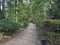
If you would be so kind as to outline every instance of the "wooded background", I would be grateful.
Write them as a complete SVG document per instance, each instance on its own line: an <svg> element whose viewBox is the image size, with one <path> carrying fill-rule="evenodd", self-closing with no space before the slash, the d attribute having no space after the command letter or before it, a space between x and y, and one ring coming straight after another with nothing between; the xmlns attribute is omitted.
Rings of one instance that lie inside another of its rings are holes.
<svg viewBox="0 0 60 45"><path fill-rule="evenodd" d="M42 36L46 37L47 41L47 43L50 43L50 45L60 45L60 0L0 0L0 31L1 35L0 33L1 37L0 35L1 38L2 36L8 34L6 35L10 35L21 27L24 27L22 28L26 27L28 22L31 22L36 24L38 28L38 32L40 37Z"/></svg>

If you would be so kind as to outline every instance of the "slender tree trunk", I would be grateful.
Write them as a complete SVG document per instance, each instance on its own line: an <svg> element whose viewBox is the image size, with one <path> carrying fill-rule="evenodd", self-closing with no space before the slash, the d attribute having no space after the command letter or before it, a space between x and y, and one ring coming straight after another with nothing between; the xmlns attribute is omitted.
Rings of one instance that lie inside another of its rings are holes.
<svg viewBox="0 0 60 45"><path fill-rule="evenodd" d="M5 17L5 1L7 0L2 0L2 9L0 13L0 19L4 19Z"/></svg>
<svg viewBox="0 0 60 45"><path fill-rule="evenodd" d="M18 7L17 9L18 2L19 1L15 0L15 10L16 20L16 24L18 21Z"/></svg>
<svg viewBox="0 0 60 45"><path fill-rule="evenodd" d="M5 1L7 0L2 0L2 9L5 10Z"/></svg>

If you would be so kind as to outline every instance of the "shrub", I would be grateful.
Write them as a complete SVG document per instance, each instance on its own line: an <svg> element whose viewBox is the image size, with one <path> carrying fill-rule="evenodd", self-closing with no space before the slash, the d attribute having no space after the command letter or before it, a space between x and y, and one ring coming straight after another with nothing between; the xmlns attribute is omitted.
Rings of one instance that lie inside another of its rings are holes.
<svg viewBox="0 0 60 45"><path fill-rule="evenodd" d="M56 30L56 24L51 22L52 21L44 21L42 27L43 30L48 31L52 31Z"/></svg>
<svg viewBox="0 0 60 45"><path fill-rule="evenodd" d="M3 37L3 33L0 32L0 41Z"/></svg>
<svg viewBox="0 0 60 45"><path fill-rule="evenodd" d="M60 21L58 20L44 20L42 25L42 29L46 31L51 31L55 32L60 33Z"/></svg>
<svg viewBox="0 0 60 45"><path fill-rule="evenodd" d="M28 24L28 22L26 21L22 21L24 22L20 22L19 21L18 26L20 26L20 28L25 28Z"/></svg>
<svg viewBox="0 0 60 45"><path fill-rule="evenodd" d="M51 44L49 45L56 45L54 44L59 45L60 45L60 20L53 20L49 19L47 20L43 20L41 24L41 27L40 27L42 31L42 34L45 38L46 36L47 43L50 43L47 45ZM40 34L41 36L41 33Z"/></svg>
<svg viewBox="0 0 60 45"><path fill-rule="evenodd" d="M7 19L4 19L0 21L0 32L3 32L5 34L11 34L17 30L18 28L18 27L17 23L11 21Z"/></svg>
<svg viewBox="0 0 60 45"><path fill-rule="evenodd" d="M4 12L0 10L0 20L5 18Z"/></svg>
<svg viewBox="0 0 60 45"><path fill-rule="evenodd" d="M12 34L20 28L22 28L26 27L28 23L27 22L27 21L20 22L16 23L8 19L2 19L4 20L0 20L0 32L5 33L3 34L8 34L8 35Z"/></svg>

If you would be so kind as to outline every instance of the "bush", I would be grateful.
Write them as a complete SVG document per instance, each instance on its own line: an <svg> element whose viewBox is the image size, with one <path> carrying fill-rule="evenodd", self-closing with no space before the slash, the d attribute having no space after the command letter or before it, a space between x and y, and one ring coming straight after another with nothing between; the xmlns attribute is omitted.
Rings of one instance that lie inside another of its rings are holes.
<svg viewBox="0 0 60 45"><path fill-rule="evenodd" d="M46 31L51 31L55 32L60 33L60 20L44 20L43 22L42 29Z"/></svg>
<svg viewBox="0 0 60 45"><path fill-rule="evenodd" d="M5 18L4 11L1 11L0 9L0 20Z"/></svg>
<svg viewBox="0 0 60 45"><path fill-rule="evenodd" d="M26 21L22 21L24 22L20 22L19 21L18 26L20 26L20 28L25 28L28 24L28 22Z"/></svg>
<svg viewBox="0 0 60 45"><path fill-rule="evenodd" d="M7 19L4 19L0 21L0 32L3 32L5 34L11 34L17 30L19 26L17 25L18 24Z"/></svg>
<svg viewBox="0 0 60 45"><path fill-rule="evenodd" d="M28 23L27 22L27 21L20 22L16 23L8 19L2 19L4 20L0 20L0 32L4 33L5 34L9 34L7 35L13 34L16 30L17 32L18 28L22 28L26 27Z"/></svg>
<svg viewBox="0 0 60 45"><path fill-rule="evenodd" d="M51 44L49 45L60 45L60 20L53 20L49 19L47 20L43 20L41 24L41 27L40 27L42 31L42 34L45 38L46 36L47 43L50 43L47 45ZM41 36L41 33L40 34Z"/></svg>

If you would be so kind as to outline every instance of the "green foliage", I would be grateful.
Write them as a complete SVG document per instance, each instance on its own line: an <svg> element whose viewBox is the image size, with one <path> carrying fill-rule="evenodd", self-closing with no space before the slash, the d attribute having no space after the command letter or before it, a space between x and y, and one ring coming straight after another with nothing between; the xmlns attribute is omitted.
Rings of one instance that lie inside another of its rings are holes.
<svg viewBox="0 0 60 45"><path fill-rule="evenodd" d="M6 0L7 1L7 4L4 13L3 12L0 12L0 16L1 18L0 19L2 19L2 20L0 20L0 31L2 35L3 32L4 34L11 34L19 29L18 28L23 28L27 26L28 22L31 22L36 24L38 28L38 32L40 36L44 35L48 39L50 39L52 41L50 42L51 44L50 45L53 45L54 44L55 45L56 44L56 45L60 45L59 42L60 41L60 20L51 20L51 19L60 19L60 3L59 2L60 2L60 0L30 0L31 3L30 4L25 4L25 3L23 3L23 0L18 0L18 3L16 2L16 4L15 4L15 1L17 1L17 0ZM18 15L16 15L16 7L17 7L17 12L18 12ZM16 16L18 21L16 24ZM2 19L2 18L6 17L5 19ZM50 18L50 19L47 19L47 18ZM45 12L46 14L43 13ZM55 43L56 41L57 43ZM4 15L2 16L2 15ZM6 19L6 18L8 18ZM55 39L57 39L55 40ZM47 18L46 18L47 17ZM58 41L57 41L58 40Z"/></svg>
<svg viewBox="0 0 60 45"><path fill-rule="evenodd" d="M60 33L60 20L56 20L46 19L48 20L43 20L41 24L42 24L41 27L41 29L46 31L47 32L51 32Z"/></svg>
<svg viewBox="0 0 60 45"><path fill-rule="evenodd" d="M3 37L3 34L4 33L0 32L0 41Z"/></svg>
<svg viewBox="0 0 60 45"><path fill-rule="evenodd" d="M16 23L8 19L3 19L1 20L0 21L0 32L1 32L8 35L12 34L18 30L19 28L23 28L27 26L27 21Z"/></svg>
<svg viewBox="0 0 60 45"><path fill-rule="evenodd" d="M44 21L42 27L43 30L48 31L52 31L56 30L56 24L53 23L49 21Z"/></svg>
<svg viewBox="0 0 60 45"><path fill-rule="evenodd" d="M15 23L7 19L4 19L0 21L0 32L3 32L5 34L11 34L17 30L18 30L18 25Z"/></svg>
<svg viewBox="0 0 60 45"><path fill-rule="evenodd" d="M59 37L60 33L60 20L58 20L54 19L56 20L46 19L44 20L43 20L39 28L39 31L41 31L40 34L41 36L45 36L48 44L49 43L51 44L49 45L54 45L57 44L55 45L59 44L60 45L59 40L60 42L60 35ZM55 44L55 42L56 42L56 43Z"/></svg>
<svg viewBox="0 0 60 45"><path fill-rule="evenodd" d="M28 24L28 22L26 21L22 22L19 22L18 25L20 28L25 28Z"/></svg>
<svg viewBox="0 0 60 45"><path fill-rule="evenodd" d="M0 11L0 20L5 18L4 11Z"/></svg>
<svg viewBox="0 0 60 45"><path fill-rule="evenodd" d="M60 19L60 0L54 0L54 5L53 3L51 7L53 8L49 9L48 13L47 13L50 19Z"/></svg>

